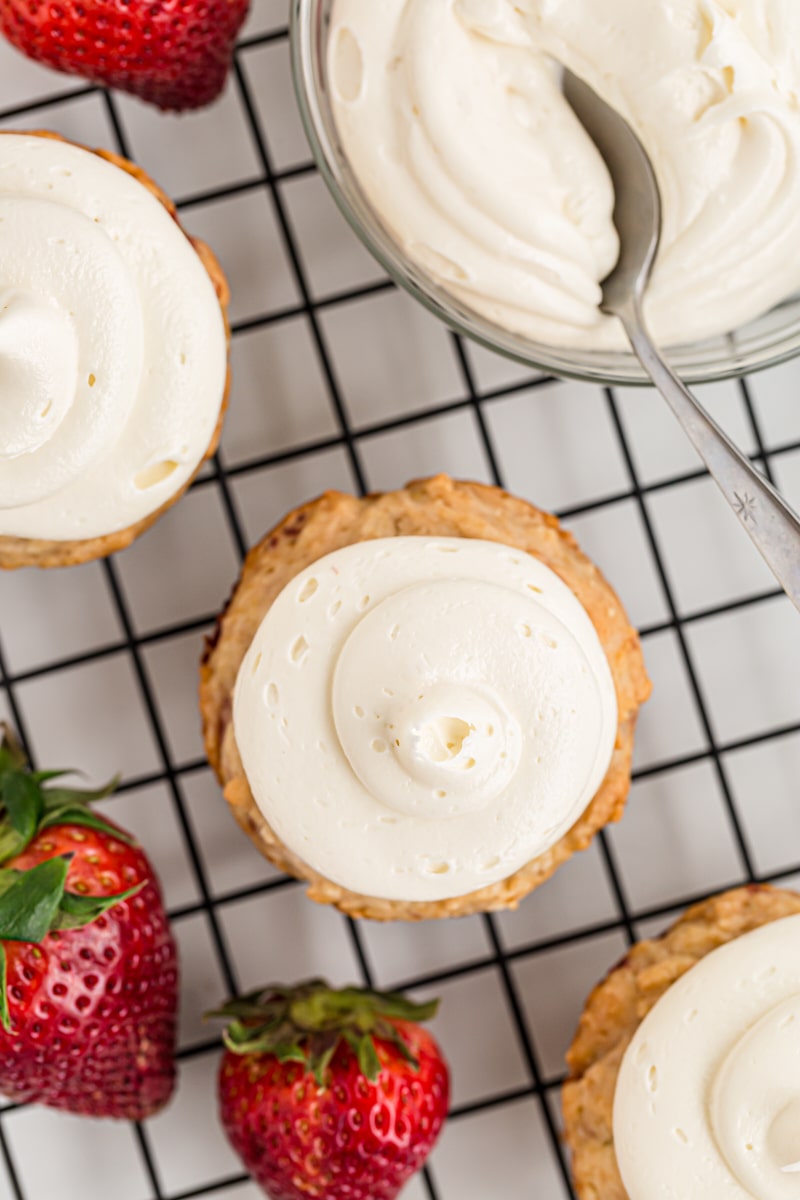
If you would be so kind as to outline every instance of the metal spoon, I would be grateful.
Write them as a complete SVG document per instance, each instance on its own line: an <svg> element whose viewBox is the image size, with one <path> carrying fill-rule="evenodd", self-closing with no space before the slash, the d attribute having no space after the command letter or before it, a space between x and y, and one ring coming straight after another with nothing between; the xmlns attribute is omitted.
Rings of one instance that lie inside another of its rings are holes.
<svg viewBox="0 0 800 1200"><path fill-rule="evenodd" d="M772 486L741 453L661 357L644 323L642 303L659 247L662 224L661 196L652 164L643 145L627 121L582 80L565 67L563 82L564 95L608 165L616 196L614 219L621 245L619 261L613 272L603 281L602 312L619 317L637 357L683 427L744 528L796 607L800 610L800 519Z"/></svg>

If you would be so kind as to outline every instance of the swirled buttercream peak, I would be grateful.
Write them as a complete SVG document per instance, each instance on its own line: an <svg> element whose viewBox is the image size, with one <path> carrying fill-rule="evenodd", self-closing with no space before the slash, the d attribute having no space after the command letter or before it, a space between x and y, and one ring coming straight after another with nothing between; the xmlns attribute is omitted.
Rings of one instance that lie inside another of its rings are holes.
<svg viewBox="0 0 800 1200"><path fill-rule="evenodd" d="M234 695L234 733L251 791L275 833L312 868L350 890L388 899L431 900L461 895L501 880L553 845L586 808L607 771L615 743L617 716L614 688L606 658L588 615L566 585L540 561L508 546L470 539L400 537L362 542L325 556L290 582L269 609L240 668Z"/></svg>

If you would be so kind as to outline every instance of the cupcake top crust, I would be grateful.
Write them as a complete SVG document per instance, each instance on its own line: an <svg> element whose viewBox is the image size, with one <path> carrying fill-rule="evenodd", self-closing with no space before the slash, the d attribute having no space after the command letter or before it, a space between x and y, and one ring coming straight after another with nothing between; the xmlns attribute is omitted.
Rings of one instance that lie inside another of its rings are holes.
<svg viewBox="0 0 800 1200"><path fill-rule="evenodd" d="M576 597L551 569L527 553L499 543L459 538L394 537L370 540L329 553L290 581L266 613L238 672L232 713L236 740L255 801L276 834L314 869L344 887L385 899L431 901L462 895L502 880L551 847L585 810L608 770L615 745L618 717L613 679L596 630Z"/></svg>
<svg viewBox="0 0 800 1200"><path fill-rule="evenodd" d="M140 523L185 487L201 462L218 425L226 387L227 349L225 321L215 289L200 255L155 190L101 155L57 138L6 133L0 137L0 377L0 537L68 541L101 537Z"/></svg>
<svg viewBox="0 0 800 1200"><path fill-rule="evenodd" d="M620 818L629 788L633 737L638 709L651 691L638 639L616 594L555 518L500 489L441 476L411 482L403 489L359 498L331 491L288 514L250 553L201 664L200 702L207 755L238 823L278 868L307 880L311 899L375 920L421 920L512 908L609 822Z"/></svg>

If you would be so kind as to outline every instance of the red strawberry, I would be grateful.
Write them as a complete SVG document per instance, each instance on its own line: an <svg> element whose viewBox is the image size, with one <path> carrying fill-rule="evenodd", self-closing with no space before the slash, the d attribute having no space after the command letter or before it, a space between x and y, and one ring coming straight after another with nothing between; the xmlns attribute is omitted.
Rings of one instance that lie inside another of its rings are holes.
<svg viewBox="0 0 800 1200"><path fill-rule="evenodd" d="M87 803L109 792L89 793L46 784L60 773L31 773L6 729L0 728L0 1018L0 1090L15 1101L32 1101L86 1115L142 1119L165 1105L174 1087L175 1016L177 1003L177 960L156 878L144 853L124 832L91 811Z"/></svg>
<svg viewBox="0 0 800 1200"><path fill-rule="evenodd" d="M272 986L233 1002L214 1015L234 1018L226 1033L219 1079L221 1119L230 1141L252 1175L273 1200L392 1200L429 1155L447 1115L449 1084L447 1067L433 1038L415 1022L435 1015L438 1004L414 1005L401 996L351 989L332 991L324 981L312 981L293 989Z"/></svg>
<svg viewBox="0 0 800 1200"><path fill-rule="evenodd" d="M79 76L90 81L132 93L166 110L195 109L210 103L221 93L231 61L236 36L247 15L250 0L57 0L0 0L0 30L21 52L51 68Z"/></svg>

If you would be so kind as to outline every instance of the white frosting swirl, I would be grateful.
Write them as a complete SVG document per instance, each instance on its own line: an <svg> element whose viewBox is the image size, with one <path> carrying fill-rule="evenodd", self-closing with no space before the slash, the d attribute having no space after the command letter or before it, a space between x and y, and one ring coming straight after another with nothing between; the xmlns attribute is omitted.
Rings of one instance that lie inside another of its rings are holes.
<svg viewBox="0 0 800 1200"><path fill-rule="evenodd" d="M0 137L0 535L61 540L91 538L126 528L153 512L184 485L204 456L217 422L224 392L227 350L223 318L211 280L189 240L158 199L126 172L81 147L48 138L14 134Z"/></svg>
<svg viewBox="0 0 800 1200"><path fill-rule="evenodd" d="M624 1057L617 1084L614 1107L615 1152L627 1194L637 1200L800 1200L800 954L800 916L791 916L759 928L712 952L669 988L640 1025Z"/></svg>
<svg viewBox="0 0 800 1200"><path fill-rule="evenodd" d="M358 543L322 558L291 581L269 609L240 668L232 705L235 737L252 793L274 832L306 863L337 884L374 897L421 901L459 896L503 879L554 844L585 809L607 772L616 739L617 711L613 680L595 629L576 597L550 569L528 554L500 544L467 539L399 537Z"/></svg>
<svg viewBox="0 0 800 1200"><path fill-rule="evenodd" d="M647 301L650 322L660 343L686 342L722 333L760 314L800 286L800 5L792 0L383 0L334 0L328 59L335 119L346 154L369 201L410 258L461 301L502 327L544 343L601 347L625 344L618 322L599 314L600 282L616 262L618 243L612 220L613 192L605 166L561 94L558 61L571 67L632 121L652 156L664 194L665 224L662 250Z"/></svg>

